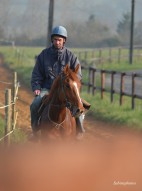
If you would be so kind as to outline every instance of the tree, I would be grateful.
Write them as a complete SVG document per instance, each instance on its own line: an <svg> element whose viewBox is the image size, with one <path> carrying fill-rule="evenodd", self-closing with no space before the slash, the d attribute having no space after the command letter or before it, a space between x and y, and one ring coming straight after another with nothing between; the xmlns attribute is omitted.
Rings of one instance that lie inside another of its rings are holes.
<svg viewBox="0 0 142 191"><path fill-rule="evenodd" d="M139 21L136 25L135 31L134 40L135 44L138 44L136 45L141 44L142 44L142 21Z"/></svg>
<svg viewBox="0 0 142 191"><path fill-rule="evenodd" d="M0 11L0 38L4 38L6 31L7 33L8 27L8 23L10 18L10 14L11 8L10 10L11 1L13 0L1 0Z"/></svg>
<svg viewBox="0 0 142 191"><path fill-rule="evenodd" d="M127 45L129 44L130 34L131 18L131 16L130 12L126 12L128 13L124 13L123 16L122 21L119 21L118 25L117 26L117 32L119 36L122 43L126 45Z"/></svg>
<svg viewBox="0 0 142 191"><path fill-rule="evenodd" d="M27 8L25 12L26 13L25 16L24 21L25 25L24 29L21 25L21 29L22 27L24 31L23 32L28 35L30 39L34 39L43 35L46 35L47 28L48 10L48 3L50 3L46 0L40 0L42 1L36 0L28 0L27 3Z"/></svg>
<svg viewBox="0 0 142 191"><path fill-rule="evenodd" d="M0 39L3 39L4 37L4 30L0 25Z"/></svg>
<svg viewBox="0 0 142 191"><path fill-rule="evenodd" d="M107 25L103 24L100 22L96 20L89 20L85 23L74 22L70 22L67 26L67 28L69 35L69 39L67 39L67 42L69 46L80 47L94 47L96 46L96 42L98 43L102 41L103 42L104 39L109 39L111 36L112 35ZM103 47L103 44L107 45L106 44L106 42L104 41L105 43L103 43L102 44Z"/></svg>
<svg viewBox="0 0 142 191"><path fill-rule="evenodd" d="M117 27L117 31L119 34L123 34L125 32L130 30L131 18L131 16L129 12L128 13L124 13L123 16L123 17L122 21L119 22Z"/></svg>

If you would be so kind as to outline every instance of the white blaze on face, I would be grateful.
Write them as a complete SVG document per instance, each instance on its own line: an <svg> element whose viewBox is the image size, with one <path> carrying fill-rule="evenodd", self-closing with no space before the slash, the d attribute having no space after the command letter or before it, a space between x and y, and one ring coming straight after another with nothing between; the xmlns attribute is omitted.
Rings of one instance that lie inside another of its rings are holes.
<svg viewBox="0 0 142 191"><path fill-rule="evenodd" d="M76 90L76 92L80 102L82 103L79 92L77 85L76 81L75 83L74 81L73 84Z"/></svg>

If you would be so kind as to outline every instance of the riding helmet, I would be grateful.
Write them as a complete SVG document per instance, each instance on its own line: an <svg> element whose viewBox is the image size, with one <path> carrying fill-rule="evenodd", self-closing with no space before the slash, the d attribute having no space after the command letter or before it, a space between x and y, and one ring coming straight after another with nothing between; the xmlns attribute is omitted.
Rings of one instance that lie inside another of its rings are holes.
<svg viewBox="0 0 142 191"><path fill-rule="evenodd" d="M58 35L66 39L67 37L67 32L66 28L65 28L62 26L55 26L57 27L53 28L51 35L51 39L54 35Z"/></svg>

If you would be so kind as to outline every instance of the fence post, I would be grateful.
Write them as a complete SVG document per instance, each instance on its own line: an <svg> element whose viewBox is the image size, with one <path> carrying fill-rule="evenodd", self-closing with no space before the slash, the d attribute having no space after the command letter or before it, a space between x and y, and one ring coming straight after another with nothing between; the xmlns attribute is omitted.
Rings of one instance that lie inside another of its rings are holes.
<svg viewBox="0 0 142 191"><path fill-rule="evenodd" d="M113 62L112 61L112 50L113 49L109 48L109 63Z"/></svg>
<svg viewBox="0 0 142 191"><path fill-rule="evenodd" d="M90 95L90 89L92 85L91 81L92 83L92 81L91 68L89 67L88 82L88 92Z"/></svg>
<svg viewBox="0 0 142 191"><path fill-rule="evenodd" d="M103 70L101 70L101 99L103 99L104 95L105 81L105 71Z"/></svg>
<svg viewBox="0 0 142 191"><path fill-rule="evenodd" d="M135 107L135 78L136 74L134 73L132 73L132 109L136 108Z"/></svg>
<svg viewBox="0 0 142 191"><path fill-rule="evenodd" d="M92 95L94 95L94 91L95 87L94 88L95 84L95 73L96 69L93 69L92 72Z"/></svg>
<svg viewBox="0 0 142 191"><path fill-rule="evenodd" d="M115 71L112 71L111 76L111 103L113 103L113 102L114 98L113 100L114 96L114 79Z"/></svg>
<svg viewBox="0 0 142 191"><path fill-rule="evenodd" d="M102 49L99 49L99 62L101 65L102 61Z"/></svg>
<svg viewBox="0 0 142 191"><path fill-rule="evenodd" d="M121 77L120 86L120 105L124 104L123 103L123 99L124 89L124 77L125 73L121 73Z"/></svg>
<svg viewBox="0 0 142 191"><path fill-rule="evenodd" d="M5 94L5 105L8 107L5 107L5 135L6 135L10 132L11 128L11 105L10 107L11 101L11 89L6 89ZM10 136L6 136L4 139L4 143L8 146L10 143Z"/></svg>
<svg viewBox="0 0 142 191"><path fill-rule="evenodd" d="M95 50L92 50L92 59L95 58Z"/></svg>
<svg viewBox="0 0 142 191"><path fill-rule="evenodd" d="M137 50L138 51L137 54L137 61L139 61L141 56L139 47Z"/></svg>
<svg viewBox="0 0 142 191"><path fill-rule="evenodd" d="M120 63L121 59L121 48L119 46L118 53L118 63Z"/></svg>
<svg viewBox="0 0 142 191"><path fill-rule="evenodd" d="M86 51L85 50L84 55L85 63L87 63L87 58L88 52Z"/></svg>
<svg viewBox="0 0 142 191"><path fill-rule="evenodd" d="M19 66L20 62L20 51L18 51L17 59L17 63Z"/></svg>
<svg viewBox="0 0 142 191"><path fill-rule="evenodd" d="M15 116L16 110L16 103L15 105L16 100L16 96L17 82L17 74L18 73L14 72L13 79L13 94L12 99L13 103L12 108L12 129L15 129L15 120L16 120L15 118L16 114Z"/></svg>

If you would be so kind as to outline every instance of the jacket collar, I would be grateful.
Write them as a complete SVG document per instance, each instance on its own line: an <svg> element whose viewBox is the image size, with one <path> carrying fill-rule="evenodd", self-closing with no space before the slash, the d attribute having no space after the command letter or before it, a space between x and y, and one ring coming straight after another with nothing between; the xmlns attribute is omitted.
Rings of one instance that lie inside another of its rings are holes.
<svg viewBox="0 0 142 191"><path fill-rule="evenodd" d="M61 55L65 50L65 46L64 45L62 49L57 49L52 45L51 44L50 50L51 54L57 55Z"/></svg>

